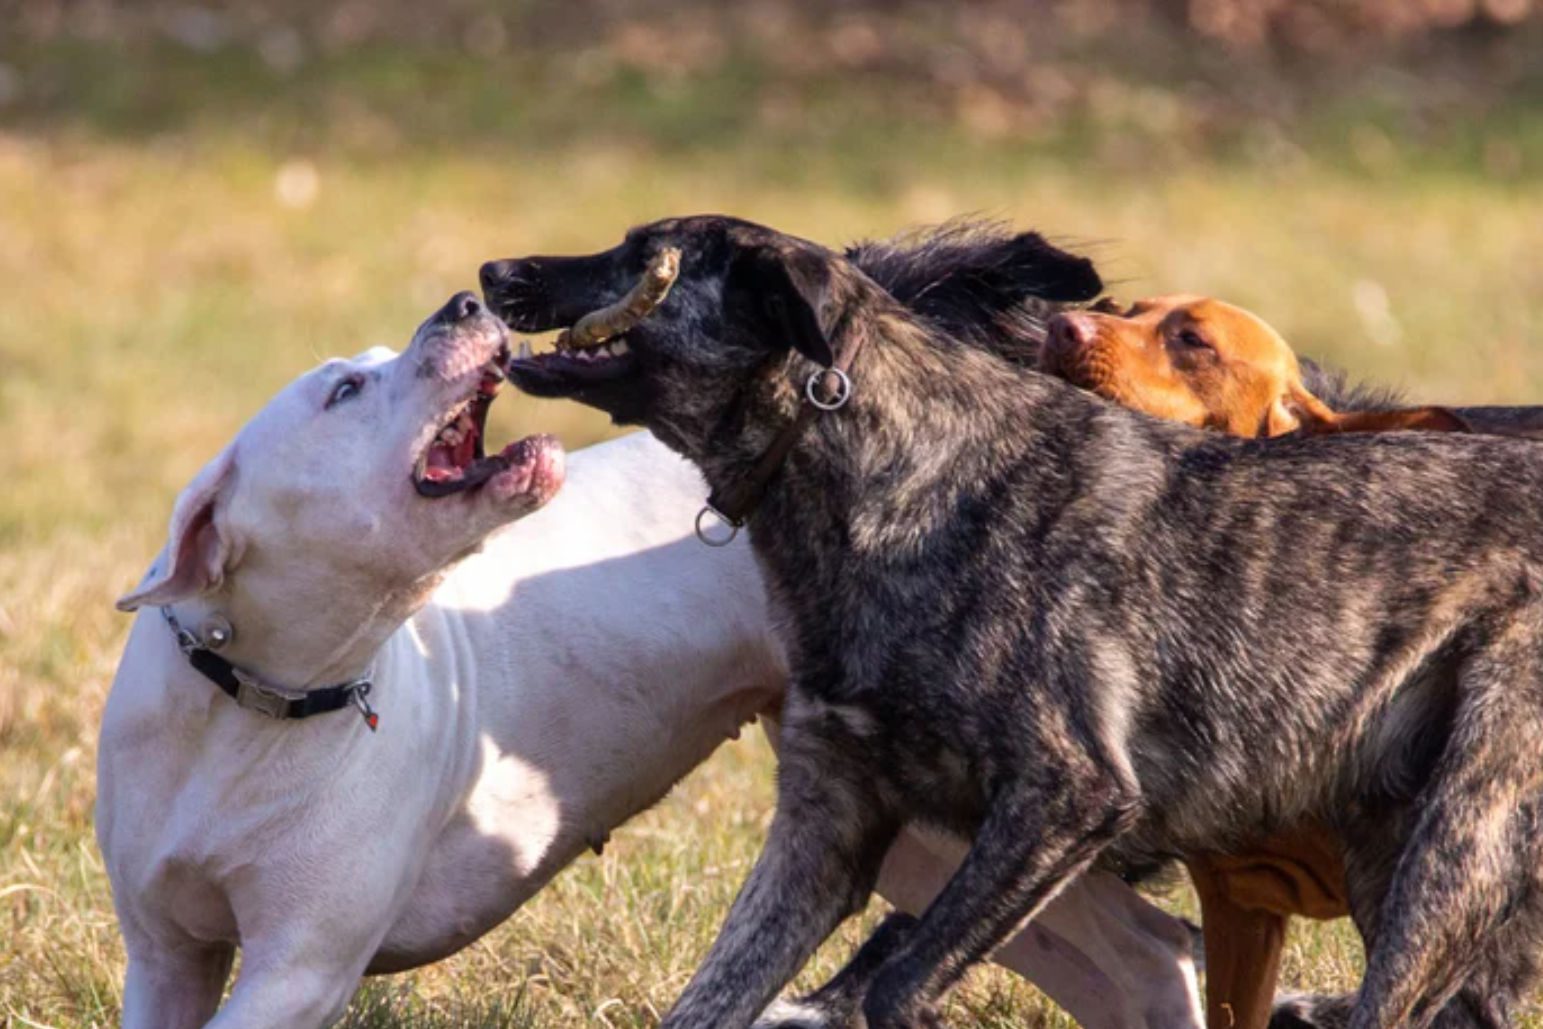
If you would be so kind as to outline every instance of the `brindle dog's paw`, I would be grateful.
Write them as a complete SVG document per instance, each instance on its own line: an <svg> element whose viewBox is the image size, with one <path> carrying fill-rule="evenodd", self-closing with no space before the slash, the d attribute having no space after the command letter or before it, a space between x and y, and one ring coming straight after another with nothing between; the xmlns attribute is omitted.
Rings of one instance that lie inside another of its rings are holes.
<svg viewBox="0 0 1543 1029"><path fill-rule="evenodd" d="M780 998L771 1004L755 1022L751 1029L847 1029L851 1021L807 1001Z"/></svg>
<svg viewBox="0 0 1543 1029"><path fill-rule="evenodd" d="M854 1009L885 962L896 953L918 924L918 918L902 912L893 912L879 925L842 970L829 982L807 998L811 1002L828 1006L844 1004Z"/></svg>
<svg viewBox="0 0 1543 1029"><path fill-rule="evenodd" d="M930 1002L916 994L903 976L899 981L880 973L862 1005L865 1029L946 1029L947 1024L938 1011Z"/></svg>
<svg viewBox="0 0 1543 1029"><path fill-rule="evenodd" d="M1270 1018L1269 1029L1345 1029L1349 1024L1354 995L1331 996L1311 995L1296 995L1281 998L1275 1005Z"/></svg>
<svg viewBox="0 0 1543 1029"><path fill-rule="evenodd" d="M870 1009L865 1011L866 1016L865 1029L948 1029L948 1025L936 1008L929 1004L917 1003L899 1009L891 1010Z"/></svg>
<svg viewBox="0 0 1543 1029"><path fill-rule="evenodd" d="M913 916L897 912L887 917L842 970L828 983L815 992L799 1000L780 999L772 1004L753 1025L751 1029L849 1029L863 1024L858 1017L858 1009L868 985L881 966L899 947L918 922Z"/></svg>

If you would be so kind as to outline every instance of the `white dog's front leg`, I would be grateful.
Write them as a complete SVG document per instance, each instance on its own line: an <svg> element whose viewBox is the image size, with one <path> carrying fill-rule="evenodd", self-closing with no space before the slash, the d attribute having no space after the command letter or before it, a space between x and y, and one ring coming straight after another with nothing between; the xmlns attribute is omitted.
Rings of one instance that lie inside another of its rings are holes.
<svg viewBox="0 0 1543 1029"><path fill-rule="evenodd" d="M281 1026L287 1029L319 1029L332 1023L343 1014L362 976L367 957L347 967L339 963L328 963L320 967L300 962L251 961L251 951L243 951L243 966L231 995L214 1020L208 1023L208 1029L269 1029Z"/></svg>
<svg viewBox="0 0 1543 1029"><path fill-rule="evenodd" d="M350 883L329 879L330 893L309 897L285 888L296 876L279 874L233 904L243 935L241 966L231 993L208 1029L322 1029L342 1016L392 919L387 901L393 868L372 866L361 859L353 868ZM314 861L298 867L317 868Z"/></svg>
<svg viewBox="0 0 1543 1029"><path fill-rule="evenodd" d="M1187 926L1141 898L1131 887L1109 873L1091 872L1074 881L1021 932L992 955L994 961L1029 979L1087 1029L1198 1029L1204 1023ZM963 844L907 828L887 854L878 883L878 892L894 905L913 914L921 914L951 876L963 854Z"/></svg>
<svg viewBox="0 0 1543 1029"><path fill-rule="evenodd" d="M139 940L126 938L128 953L122 1020L123 1029L198 1029L206 1024L215 1012L231 967L234 950L229 947L170 949Z"/></svg>

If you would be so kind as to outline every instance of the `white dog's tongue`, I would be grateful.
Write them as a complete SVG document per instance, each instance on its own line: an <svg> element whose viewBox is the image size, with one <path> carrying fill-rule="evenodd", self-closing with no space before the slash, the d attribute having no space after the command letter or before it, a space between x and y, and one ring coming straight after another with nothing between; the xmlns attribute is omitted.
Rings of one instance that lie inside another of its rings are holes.
<svg viewBox="0 0 1543 1029"><path fill-rule="evenodd" d="M433 482L441 482L459 478L461 474L460 470L443 451L437 450L430 454L429 460L424 472L424 479Z"/></svg>
<svg viewBox="0 0 1543 1029"><path fill-rule="evenodd" d="M462 413L456 421L442 430L427 452L423 476L427 481L442 482L460 478L465 470L476 460L481 430L477 418L469 410Z"/></svg>
<svg viewBox="0 0 1543 1029"><path fill-rule="evenodd" d="M484 436L488 411L497 394L502 373L490 368L482 377L476 394L436 435L421 455L413 476L416 488L421 495L432 497L446 496L479 485L507 466L502 454L484 458Z"/></svg>

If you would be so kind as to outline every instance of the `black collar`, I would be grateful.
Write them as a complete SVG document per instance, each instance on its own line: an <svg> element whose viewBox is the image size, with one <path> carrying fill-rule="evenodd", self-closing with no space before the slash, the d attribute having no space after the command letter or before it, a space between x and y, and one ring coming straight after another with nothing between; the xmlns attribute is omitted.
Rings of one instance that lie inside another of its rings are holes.
<svg viewBox="0 0 1543 1029"><path fill-rule="evenodd" d="M798 441L808 428L825 413L842 409L850 399L853 389L849 373L866 338L866 332L850 331L832 365L815 371L806 382L803 396L794 419L781 430L745 477L712 491L696 518L695 531L700 541L709 546L722 547L731 543L762 499ZM710 515L728 525L731 531L725 536L710 536L705 519Z"/></svg>
<svg viewBox="0 0 1543 1029"><path fill-rule="evenodd" d="M208 647L199 636L182 626L167 607L161 607L161 612L174 634L179 647L193 668L217 686L241 707L280 720L300 719L341 709L350 705L357 707L372 733L378 726L378 716L366 699L373 686L368 675L333 686L311 690L298 691L272 686L242 670Z"/></svg>

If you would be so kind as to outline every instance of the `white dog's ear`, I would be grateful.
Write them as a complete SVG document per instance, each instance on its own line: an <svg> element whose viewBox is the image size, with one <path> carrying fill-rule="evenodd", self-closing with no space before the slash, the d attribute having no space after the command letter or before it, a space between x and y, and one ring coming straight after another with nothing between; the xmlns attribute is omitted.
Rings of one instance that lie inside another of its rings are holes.
<svg viewBox="0 0 1543 1029"><path fill-rule="evenodd" d="M147 605L161 606L201 594L218 586L235 560L236 548L221 524L220 503L233 478L236 465L234 447L228 447L204 467L179 497L173 509L168 545L137 587L116 602L118 610L130 612Z"/></svg>

